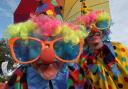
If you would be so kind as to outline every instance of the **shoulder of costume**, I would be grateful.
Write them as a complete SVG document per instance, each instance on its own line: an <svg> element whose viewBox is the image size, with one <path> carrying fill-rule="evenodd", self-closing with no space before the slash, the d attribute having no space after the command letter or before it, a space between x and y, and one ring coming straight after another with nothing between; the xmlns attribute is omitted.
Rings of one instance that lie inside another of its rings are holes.
<svg viewBox="0 0 128 89"><path fill-rule="evenodd" d="M112 45L115 46L119 48L123 48L128 49L128 46L127 46L120 42L112 41Z"/></svg>

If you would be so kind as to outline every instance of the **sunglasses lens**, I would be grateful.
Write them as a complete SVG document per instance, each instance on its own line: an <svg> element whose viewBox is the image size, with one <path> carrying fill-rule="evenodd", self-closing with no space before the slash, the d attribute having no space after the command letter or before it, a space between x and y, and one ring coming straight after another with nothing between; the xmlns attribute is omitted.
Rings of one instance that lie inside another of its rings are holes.
<svg viewBox="0 0 128 89"><path fill-rule="evenodd" d="M18 60L23 61L21 62L26 62L32 60L37 57L40 53L42 47L40 42L36 41L37 40L32 40L30 39L26 41L20 39L16 41L15 42L13 47L14 51L14 52Z"/></svg>
<svg viewBox="0 0 128 89"><path fill-rule="evenodd" d="M96 26L96 27L102 30L103 29L107 29L109 26L109 22L107 21L99 21L95 24Z"/></svg>
<svg viewBox="0 0 128 89"><path fill-rule="evenodd" d="M71 44L72 43L67 43L62 40L58 40L60 41L56 41L54 44L54 48L56 55L60 57L61 59L66 60L71 60L75 59L78 55L80 51L80 45L79 44L75 45Z"/></svg>

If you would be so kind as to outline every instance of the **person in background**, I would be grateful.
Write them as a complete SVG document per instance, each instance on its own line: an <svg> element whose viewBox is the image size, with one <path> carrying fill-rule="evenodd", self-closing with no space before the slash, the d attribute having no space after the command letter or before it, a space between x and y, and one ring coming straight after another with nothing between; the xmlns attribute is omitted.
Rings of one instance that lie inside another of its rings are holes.
<svg viewBox="0 0 128 89"><path fill-rule="evenodd" d="M86 30L90 33L89 34L85 40L84 49L82 54L81 55L79 63L80 69L79 73L77 74L80 75L81 73L82 77L81 80L83 80L84 81L80 84L83 85L83 89L127 89L128 85L128 48L122 44L118 42L109 41L111 40L109 38L111 21L110 19L110 15L106 12L102 10L98 10L96 11L92 11L90 12L86 15L81 16L77 18L77 22L85 26L86 26ZM77 84L77 83L79 84L81 82L73 81L71 81ZM73 76L74 78L77 76Z"/></svg>

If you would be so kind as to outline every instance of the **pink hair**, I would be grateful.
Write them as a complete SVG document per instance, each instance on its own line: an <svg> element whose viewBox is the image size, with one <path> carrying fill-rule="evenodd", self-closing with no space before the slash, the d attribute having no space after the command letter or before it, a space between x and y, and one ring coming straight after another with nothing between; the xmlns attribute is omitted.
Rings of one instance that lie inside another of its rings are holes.
<svg viewBox="0 0 128 89"><path fill-rule="evenodd" d="M40 30L41 30L42 34L47 36L52 35L55 29L61 24L61 20L49 17L45 15L40 15L42 16L32 16L32 20L36 23Z"/></svg>
<svg viewBox="0 0 128 89"><path fill-rule="evenodd" d="M99 10L95 11L96 14L100 14L106 11L103 10Z"/></svg>
<svg viewBox="0 0 128 89"><path fill-rule="evenodd" d="M71 29L76 30L80 29L78 25L74 25L73 23L64 23L71 28Z"/></svg>
<svg viewBox="0 0 128 89"><path fill-rule="evenodd" d="M88 26L89 25L96 20L96 14L97 13L93 12L88 13L90 14L84 15L77 17L76 21L77 19L77 23L78 22L82 23Z"/></svg>

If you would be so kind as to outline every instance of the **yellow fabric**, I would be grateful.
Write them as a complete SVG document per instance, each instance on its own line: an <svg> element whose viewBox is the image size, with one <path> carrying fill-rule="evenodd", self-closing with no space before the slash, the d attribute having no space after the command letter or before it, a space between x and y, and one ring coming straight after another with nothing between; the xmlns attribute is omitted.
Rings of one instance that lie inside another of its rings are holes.
<svg viewBox="0 0 128 89"><path fill-rule="evenodd" d="M64 3L61 5L64 7L63 12L64 20L67 21L74 21L74 20L76 17L81 15L81 11L81 7L82 7L80 0L64 0ZM84 5L88 7L86 8L82 8L85 10L82 10L83 11L87 12L86 11L86 10L90 10L88 11L93 10L101 10L99 9L105 10L105 11L110 13L109 4L109 0L85 0L86 4L85 2L86 5ZM61 1L63 0L59 0Z"/></svg>
<svg viewBox="0 0 128 89"><path fill-rule="evenodd" d="M128 48L127 48L123 45L122 44L117 42L113 42L112 45L114 46L116 55L116 59L115 59L117 63L117 68L120 72L117 76L118 79L113 78L115 77L115 76L113 72L112 72L110 68L109 68L101 62L104 60L100 57L102 56L99 57L98 55L98 58L96 62L96 63L100 69L100 70L102 73L100 76L100 74L98 73L94 74L90 69L88 70L86 70L86 78L88 78L92 80L93 82L93 86L97 87L95 88L98 89L128 89ZM101 75L104 76L101 78Z"/></svg>
<svg viewBox="0 0 128 89"><path fill-rule="evenodd" d="M109 4L109 0L86 0L88 9L97 10L101 9L106 11L109 12L110 12Z"/></svg>

